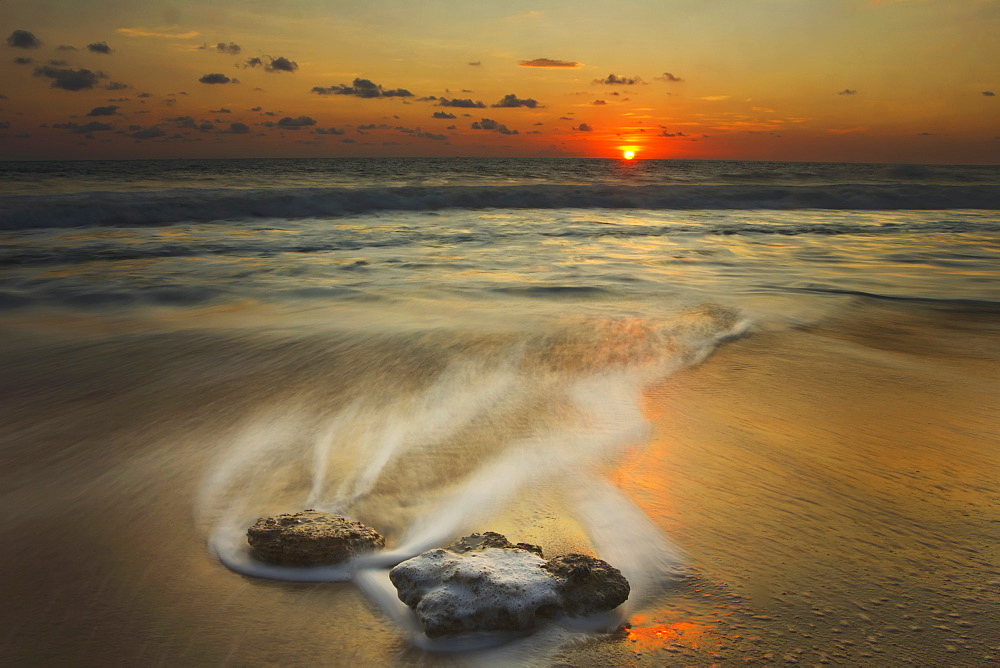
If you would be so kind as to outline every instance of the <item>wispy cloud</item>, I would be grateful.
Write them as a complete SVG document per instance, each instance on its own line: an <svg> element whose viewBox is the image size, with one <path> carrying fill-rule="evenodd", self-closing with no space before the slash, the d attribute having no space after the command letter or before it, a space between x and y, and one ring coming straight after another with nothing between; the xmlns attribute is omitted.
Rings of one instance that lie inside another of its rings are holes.
<svg viewBox="0 0 1000 668"><path fill-rule="evenodd" d="M519 67L554 68L565 68L576 69L582 67L583 63L573 61L569 61L547 58L538 58L531 60L523 60L519 62Z"/></svg>
<svg viewBox="0 0 1000 668"><path fill-rule="evenodd" d="M132 37L154 37L172 39L190 39L199 36L201 32L195 31L190 31L182 33L172 32L160 32L153 30L149 30L141 28L120 28L115 30L117 33Z"/></svg>

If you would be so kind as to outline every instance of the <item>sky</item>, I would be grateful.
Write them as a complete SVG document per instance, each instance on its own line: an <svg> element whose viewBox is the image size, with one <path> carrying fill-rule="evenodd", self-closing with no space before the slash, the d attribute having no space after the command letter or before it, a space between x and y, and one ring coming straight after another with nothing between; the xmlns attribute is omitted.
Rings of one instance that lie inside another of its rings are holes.
<svg viewBox="0 0 1000 668"><path fill-rule="evenodd" d="M3 0L0 15L0 159L95 159L389 156L617 157L628 149L645 158L1000 164L1000 0L618 0L614 1L344 0Z"/></svg>

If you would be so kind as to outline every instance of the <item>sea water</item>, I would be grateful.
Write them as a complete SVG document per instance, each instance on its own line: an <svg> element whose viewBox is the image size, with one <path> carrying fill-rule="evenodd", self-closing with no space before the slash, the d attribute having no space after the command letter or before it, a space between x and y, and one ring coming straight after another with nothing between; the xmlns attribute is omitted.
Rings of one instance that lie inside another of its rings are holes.
<svg viewBox="0 0 1000 668"><path fill-rule="evenodd" d="M3 655L17 662L200 664L521 663L613 664L742 661L987 664L998 656L998 359L1000 355L1000 168L695 161L333 159L0 163L0 389L3 393L3 560L13 578ZM596 554L622 569L633 593L615 617L590 625L567 619L491 650L426 642L384 576L392 563L484 529L544 546L547 556L574 551ZM270 568L249 554L243 532L258 516L310 507L340 513L374 526L387 537L387 552L367 562L329 569Z"/></svg>

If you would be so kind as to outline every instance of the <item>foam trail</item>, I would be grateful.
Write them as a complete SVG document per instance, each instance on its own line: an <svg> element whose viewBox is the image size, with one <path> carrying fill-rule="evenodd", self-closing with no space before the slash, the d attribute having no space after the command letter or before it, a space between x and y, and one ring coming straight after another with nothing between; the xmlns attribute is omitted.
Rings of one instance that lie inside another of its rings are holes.
<svg viewBox="0 0 1000 668"><path fill-rule="evenodd" d="M607 480L591 473L572 493L574 514L586 530L596 550L601 557L622 571L631 586L631 595L622 608L623 613L628 614L661 591L663 585L678 577L683 558L679 550L631 500Z"/></svg>
<svg viewBox="0 0 1000 668"><path fill-rule="evenodd" d="M312 507L319 504L325 492L327 481L330 455L339 435L343 430L344 423L356 419L358 411L358 405L356 401L335 417L321 436L316 439L314 450L312 478L312 485L308 496L305 502L305 507Z"/></svg>

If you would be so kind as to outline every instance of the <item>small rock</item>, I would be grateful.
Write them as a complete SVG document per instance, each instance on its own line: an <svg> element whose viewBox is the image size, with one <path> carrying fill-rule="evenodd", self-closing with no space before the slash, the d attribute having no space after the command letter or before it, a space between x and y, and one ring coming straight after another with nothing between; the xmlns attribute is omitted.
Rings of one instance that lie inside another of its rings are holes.
<svg viewBox="0 0 1000 668"><path fill-rule="evenodd" d="M533 553L540 557L544 557L541 547L527 543L519 543L513 544L503 535L496 532L488 531L481 534L475 533L460 539L445 549L457 553L465 553L475 550L481 550L489 548L520 549Z"/></svg>
<svg viewBox="0 0 1000 668"><path fill-rule="evenodd" d="M359 522L348 520L341 516L308 509L302 512L260 518L247 532L249 544L261 559L277 565L302 566L315 566L336 564L358 555L384 547L385 540L378 532Z"/></svg>

